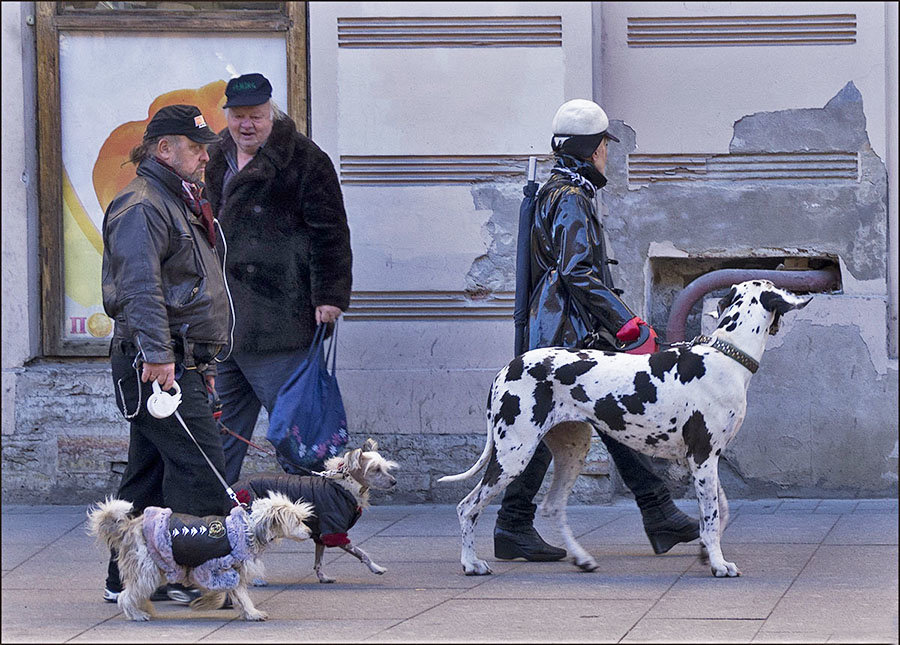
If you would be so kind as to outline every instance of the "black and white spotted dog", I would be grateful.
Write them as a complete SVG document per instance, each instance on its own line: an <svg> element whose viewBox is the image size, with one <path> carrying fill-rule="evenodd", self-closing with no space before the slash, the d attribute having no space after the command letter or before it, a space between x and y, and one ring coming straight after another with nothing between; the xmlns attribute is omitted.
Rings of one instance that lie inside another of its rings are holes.
<svg viewBox="0 0 900 645"><path fill-rule="evenodd" d="M701 511L700 535L715 577L740 576L735 564L724 559L720 546L720 529L727 525L728 505L719 482L717 466L721 452L736 433L745 417L747 387L764 351L767 336L776 332L781 314L806 306L812 297L799 297L762 279L736 284L718 304L719 322L711 337L699 337L690 343L646 356L604 351L557 348L539 348L520 355L499 372L492 385L487 408L487 440L482 455L470 469L461 474L442 477L439 481L457 481L470 477L488 464L481 481L457 506L462 536L461 562L466 575L491 574L490 566L475 555L474 526L484 507L525 469L541 439L551 449L555 466L552 484L541 507L546 516L556 517L567 548L578 567L589 572L597 568L597 563L577 542L566 520L566 503L575 480L581 470L589 448L592 428L648 455L688 462Z"/></svg>

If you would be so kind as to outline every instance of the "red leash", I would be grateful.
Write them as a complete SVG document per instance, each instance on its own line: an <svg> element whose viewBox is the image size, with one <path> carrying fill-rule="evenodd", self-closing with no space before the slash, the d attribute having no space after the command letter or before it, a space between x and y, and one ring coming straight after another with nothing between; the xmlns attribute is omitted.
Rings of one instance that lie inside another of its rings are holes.
<svg viewBox="0 0 900 645"><path fill-rule="evenodd" d="M221 420L222 412L222 405L216 391L208 387L207 388L210 405L212 409L212 415L221 433L230 435L246 443L250 446L264 453L275 456L276 452L272 449L259 446L250 441L227 428Z"/></svg>
<svg viewBox="0 0 900 645"><path fill-rule="evenodd" d="M246 443L250 446L264 453L275 456L276 452L272 449L260 446L237 434L229 429L214 415L216 421L221 433L230 435ZM222 414L219 411L219 416Z"/></svg>

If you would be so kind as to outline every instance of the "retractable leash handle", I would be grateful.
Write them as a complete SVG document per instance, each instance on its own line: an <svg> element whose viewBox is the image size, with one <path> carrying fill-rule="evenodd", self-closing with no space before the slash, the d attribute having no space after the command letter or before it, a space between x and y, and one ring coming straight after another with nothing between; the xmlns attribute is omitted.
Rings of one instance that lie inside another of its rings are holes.
<svg viewBox="0 0 900 645"><path fill-rule="evenodd" d="M147 401L147 408L149 413L154 417L160 419L166 418L172 415L177 409L181 402L182 398L181 389L176 380L173 384L174 395L168 393L162 390L158 382L154 380L152 383L153 392Z"/></svg>
<svg viewBox="0 0 900 645"><path fill-rule="evenodd" d="M635 340L624 344L619 347L619 351L632 354L647 354L659 351L659 345L656 332L647 324L639 326L640 332L639 337Z"/></svg>

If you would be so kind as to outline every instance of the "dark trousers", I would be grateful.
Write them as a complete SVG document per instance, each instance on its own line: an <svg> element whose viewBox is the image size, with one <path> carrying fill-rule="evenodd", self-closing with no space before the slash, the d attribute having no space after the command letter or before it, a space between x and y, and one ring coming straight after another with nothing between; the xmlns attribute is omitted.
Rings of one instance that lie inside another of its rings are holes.
<svg viewBox="0 0 900 645"><path fill-rule="evenodd" d="M497 515L496 526L509 530L532 525L537 507L532 501L540 488L552 458L552 454L549 448L541 441L531 460L522 473L510 483L507 488ZM655 496L665 496L669 494L665 483L653 470L649 457L639 453L611 438L600 435L624 482L634 495L639 505L642 499Z"/></svg>
<svg viewBox="0 0 900 645"><path fill-rule="evenodd" d="M246 439L251 439L262 405L271 414L280 389L306 358L307 348L276 352L254 353L234 351L229 358L218 365L216 387L222 406L221 422L228 429ZM243 461L249 447L247 443L225 433L222 438L225 461L225 478L230 486L239 479Z"/></svg>
<svg viewBox="0 0 900 645"><path fill-rule="evenodd" d="M129 415L138 410L131 421L128 461L116 497L133 503L135 516L149 506L169 507L174 511L199 516L227 514L232 506L223 487L198 448L174 415L164 419L156 419L146 410L146 400L152 392L151 383L141 383L133 366L134 354L114 346L110 356L117 407ZM212 416L203 376L197 371L183 369L177 381L181 388L182 400L177 410L198 443L220 473L224 472L225 462L218 430ZM107 587L112 591L120 591L122 587L114 552L108 567Z"/></svg>

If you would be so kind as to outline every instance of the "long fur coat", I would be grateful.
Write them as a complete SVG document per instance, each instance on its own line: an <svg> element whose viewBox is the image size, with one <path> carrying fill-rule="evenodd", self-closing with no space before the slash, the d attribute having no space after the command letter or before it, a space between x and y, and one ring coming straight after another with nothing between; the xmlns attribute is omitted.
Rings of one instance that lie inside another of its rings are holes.
<svg viewBox="0 0 900 645"><path fill-rule="evenodd" d="M297 132L293 121L286 117L275 121L267 142L252 159L224 186L227 165L226 154L234 154L236 146L227 128L220 133L221 141L209 148L210 160L206 169L207 195L227 241L226 274L235 307L234 347L239 351L284 351L310 346L315 328L315 307L325 304L346 310L350 304L352 257L349 232L339 181L331 160L314 142Z"/></svg>

